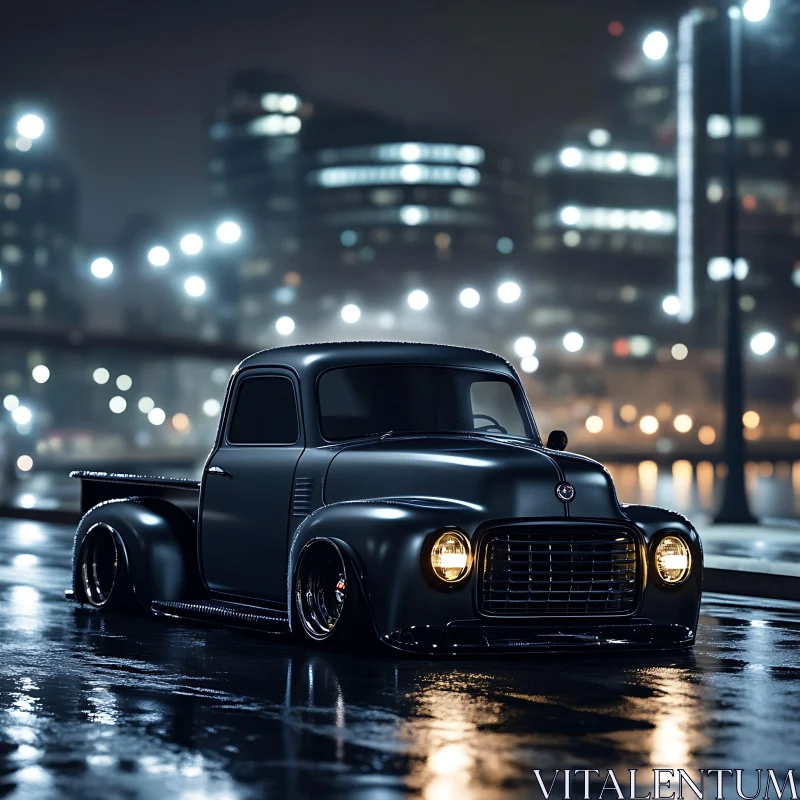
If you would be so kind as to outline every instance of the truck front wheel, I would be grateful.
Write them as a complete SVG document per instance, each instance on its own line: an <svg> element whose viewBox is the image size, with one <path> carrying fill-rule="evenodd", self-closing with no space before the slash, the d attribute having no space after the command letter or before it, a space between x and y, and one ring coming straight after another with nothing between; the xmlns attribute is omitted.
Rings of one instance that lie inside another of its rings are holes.
<svg viewBox="0 0 800 800"><path fill-rule="evenodd" d="M309 542L301 551L295 571L293 592L294 614L294 630L300 639L307 642L337 649L362 647L368 643L369 631L365 623L367 617L366 606L359 582L352 565L336 544L328 540L319 539Z"/></svg>

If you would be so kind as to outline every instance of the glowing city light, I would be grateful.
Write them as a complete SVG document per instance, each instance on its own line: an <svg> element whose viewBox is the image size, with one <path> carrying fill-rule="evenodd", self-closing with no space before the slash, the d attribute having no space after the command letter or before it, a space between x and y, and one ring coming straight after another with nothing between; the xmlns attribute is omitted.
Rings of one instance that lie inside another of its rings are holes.
<svg viewBox="0 0 800 800"><path fill-rule="evenodd" d="M524 373L532 373L536 372L540 364L539 360L536 356L530 355L523 358L520 363L520 367Z"/></svg>
<svg viewBox="0 0 800 800"><path fill-rule="evenodd" d="M51 374L49 369L46 365L40 364L33 368L31 374L34 381L40 384L46 383L49 379Z"/></svg>
<svg viewBox="0 0 800 800"><path fill-rule="evenodd" d="M155 267L164 267L170 261L170 254L167 248L162 246L153 246L148 252L147 257L150 264Z"/></svg>
<svg viewBox="0 0 800 800"><path fill-rule="evenodd" d="M641 418L639 424L640 430L647 435L653 435L659 430L659 422L653 415L646 415Z"/></svg>
<svg viewBox="0 0 800 800"><path fill-rule="evenodd" d="M23 472L29 472L33 467L33 460L31 456L27 455L22 455L17 458L16 464L18 469Z"/></svg>
<svg viewBox="0 0 800 800"><path fill-rule="evenodd" d="M753 353L759 356L764 356L772 350L776 342L776 337L772 333L765 331L761 331L752 336L750 343L750 347Z"/></svg>
<svg viewBox="0 0 800 800"><path fill-rule="evenodd" d="M565 206L560 213L560 218L563 224L568 225L575 225L579 223L581 219L581 210L574 206Z"/></svg>
<svg viewBox="0 0 800 800"><path fill-rule="evenodd" d="M428 218L429 212L426 206L408 206L403 206L400 210L400 218L403 223L410 226L415 226L424 223Z"/></svg>
<svg viewBox="0 0 800 800"><path fill-rule="evenodd" d="M166 417L166 413L160 408L156 407L151 410L148 414L148 419L150 423L156 426L160 426L165 421Z"/></svg>
<svg viewBox="0 0 800 800"><path fill-rule="evenodd" d="M589 416L585 423L586 430L590 433L595 434L599 433L603 430L604 424L602 418L596 415Z"/></svg>
<svg viewBox="0 0 800 800"><path fill-rule="evenodd" d="M105 257L100 257L93 260L90 266L91 274L98 279L103 280L109 278L113 272L114 266L111 260Z"/></svg>
<svg viewBox="0 0 800 800"><path fill-rule="evenodd" d="M480 301L480 295L478 291L473 288L464 288L459 295L459 301L462 306L469 309L476 308Z"/></svg>
<svg viewBox="0 0 800 800"><path fill-rule="evenodd" d="M667 295L662 302L662 308L665 313L671 316L675 316L679 314L681 309L681 303L679 298L675 295Z"/></svg>
<svg viewBox="0 0 800 800"><path fill-rule="evenodd" d="M606 147L610 142L611 136L608 130L598 128L590 130L588 134L588 140L591 145L597 147Z"/></svg>
<svg viewBox="0 0 800 800"><path fill-rule="evenodd" d="M768 14L770 9L770 0L747 0L742 8L742 12L746 20L750 22L759 22L764 20Z"/></svg>
<svg viewBox="0 0 800 800"><path fill-rule="evenodd" d="M144 396L139 399L137 406L140 412L147 414L155 407L155 402L150 396Z"/></svg>
<svg viewBox="0 0 800 800"><path fill-rule="evenodd" d="M109 407L112 412L116 414L121 414L126 410L127 406L127 402L125 398L119 395L112 397L109 401Z"/></svg>
<svg viewBox="0 0 800 800"><path fill-rule="evenodd" d="M429 300L428 294L422 290L415 290L410 292L407 298L408 305L414 310L420 311L424 309L428 306Z"/></svg>
<svg viewBox="0 0 800 800"><path fill-rule="evenodd" d="M37 114L24 114L17 122L16 129L20 136L33 140L38 139L44 133L45 127L44 121Z"/></svg>
<svg viewBox="0 0 800 800"><path fill-rule="evenodd" d="M205 280L199 276L194 275L186 278L184 282L184 290L188 296L198 298L205 294L207 288Z"/></svg>
<svg viewBox="0 0 800 800"><path fill-rule="evenodd" d="M110 378L110 374L108 370L102 367L99 367L94 370L92 375L94 382L100 385L107 383Z"/></svg>
<svg viewBox="0 0 800 800"><path fill-rule="evenodd" d="M698 439L700 443L706 446L712 445L716 440L716 431L711 425L703 425L698 430Z"/></svg>
<svg viewBox="0 0 800 800"><path fill-rule="evenodd" d="M202 406L202 410L205 415L209 417L214 417L218 416L221 410L221 403L215 398L210 398L205 400Z"/></svg>
<svg viewBox="0 0 800 800"><path fill-rule="evenodd" d="M191 256L199 254L203 248L203 240L201 236L195 233L188 233L180 239L180 248L184 254Z"/></svg>
<svg viewBox="0 0 800 800"><path fill-rule="evenodd" d="M643 42L642 47L643 53L648 59L656 61L663 59L668 50L669 44L668 37L661 31L653 31L646 36Z"/></svg>
<svg viewBox="0 0 800 800"><path fill-rule="evenodd" d="M691 416L687 414L678 414L673 421L674 429L680 433L687 433L693 428L693 420Z"/></svg>
<svg viewBox="0 0 800 800"><path fill-rule="evenodd" d="M282 336L289 336L295 329L295 322L291 317L283 316L278 319L275 324L275 328L278 334Z"/></svg>
<svg viewBox="0 0 800 800"><path fill-rule="evenodd" d="M12 411L19 406L20 402L17 396L12 394L4 396L3 403L4 408L8 411Z"/></svg>
<svg viewBox="0 0 800 800"><path fill-rule="evenodd" d="M116 384L117 388L121 391L128 391L132 386L133 381L132 381L131 377L126 374L121 374L116 380Z"/></svg>
<svg viewBox="0 0 800 800"><path fill-rule="evenodd" d="M242 233L241 227L235 221L224 221L216 227L216 236L219 241L224 244L234 244L240 240Z"/></svg>
<svg viewBox="0 0 800 800"><path fill-rule="evenodd" d="M581 350L584 344L584 338L579 332L571 331L566 334L563 338L563 345L566 350L573 353Z"/></svg>
<svg viewBox="0 0 800 800"><path fill-rule="evenodd" d="M17 405L11 413L12 418L17 425L26 425L30 423L33 417L32 411L24 405Z"/></svg>
<svg viewBox="0 0 800 800"><path fill-rule="evenodd" d="M508 281L501 284L498 288L497 295L501 302L508 304L515 302L521 297L521 287L516 282Z"/></svg>
<svg viewBox="0 0 800 800"><path fill-rule="evenodd" d="M341 310L341 318L345 323L352 324L357 323L361 316L361 310L356 304L346 304Z"/></svg>
<svg viewBox="0 0 800 800"><path fill-rule="evenodd" d="M755 410L748 410L743 414L742 421L745 428L753 430L759 426L760 422L760 415Z"/></svg>
<svg viewBox="0 0 800 800"><path fill-rule="evenodd" d="M687 358L688 354L688 348L685 344L677 343L671 347L671 354L673 358L678 361L681 361Z"/></svg>
<svg viewBox="0 0 800 800"><path fill-rule="evenodd" d="M567 147L560 151L559 158L560 162L567 168L573 168L579 166L583 159L583 154L578 148L572 147Z"/></svg>
<svg viewBox="0 0 800 800"><path fill-rule="evenodd" d="M530 336L521 336L515 340L513 347L515 354L521 358L533 355L536 349L536 343Z"/></svg>
<svg viewBox="0 0 800 800"><path fill-rule="evenodd" d="M636 420L638 413L637 408L631 404L625 404L620 409L619 413L620 417L624 422L631 423Z"/></svg>
<svg viewBox="0 0 800 800"><path fill-rule="evenodd" d="M172 416L171 422L174 428L178 431L185 432L190 429L190 421L188 415L182 412L179 412Z"/></svg>

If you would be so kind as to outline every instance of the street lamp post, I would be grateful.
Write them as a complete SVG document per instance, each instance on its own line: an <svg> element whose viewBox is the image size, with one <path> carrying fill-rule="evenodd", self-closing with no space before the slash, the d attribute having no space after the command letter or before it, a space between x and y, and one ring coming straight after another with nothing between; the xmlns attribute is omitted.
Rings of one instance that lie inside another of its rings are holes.
<svg viewBox="0 0 800 800"><path fill-rule="evenodd" d="M738 3L729 9L730 101L729 108L731 124L727 144L728 203L727 210L727 246L731 269L726 289L727 318L726 323L724 387L724 458L727 468L721 506L715 518L716 523L753 524L757 521L750 511L745 486L745 445L743 433L744 395L744 382L739 281L734 266L739 256L739 232L738 147L737 124L741 111L741 41L742 15L741 8Z"/></svg>

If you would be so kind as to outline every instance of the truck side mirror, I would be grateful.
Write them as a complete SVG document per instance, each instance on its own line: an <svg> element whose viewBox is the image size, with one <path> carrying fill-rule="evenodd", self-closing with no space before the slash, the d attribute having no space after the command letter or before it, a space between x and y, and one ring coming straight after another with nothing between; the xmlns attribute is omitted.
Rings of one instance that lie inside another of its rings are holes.
<svg viewBox="0 0 800 800"><path fill-rule="evenodd" d="M549 433L547 444L547 448L560 451L565 450L568 444L568 438L566 433L561 430L554 430Z"/></svg>

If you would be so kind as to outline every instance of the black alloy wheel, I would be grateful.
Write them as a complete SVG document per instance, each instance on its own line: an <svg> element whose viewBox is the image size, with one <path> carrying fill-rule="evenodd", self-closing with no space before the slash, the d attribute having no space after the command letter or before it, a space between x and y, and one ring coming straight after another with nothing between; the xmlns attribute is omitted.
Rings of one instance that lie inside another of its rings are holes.
<svg viewBox="0 0 800 800"><path fill-rule="evenodd" d="M306 545L300 555L295 574L295 588L294 592L295 608L304 633L316 642L330 639L342 621L345 610L349 611L360 591L357 585L350 585L350 579L355 584L357 579L348 577L345 561L338 547L328 540L315 540Z"/></svg>

